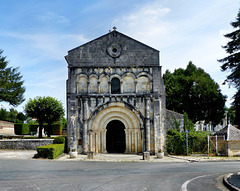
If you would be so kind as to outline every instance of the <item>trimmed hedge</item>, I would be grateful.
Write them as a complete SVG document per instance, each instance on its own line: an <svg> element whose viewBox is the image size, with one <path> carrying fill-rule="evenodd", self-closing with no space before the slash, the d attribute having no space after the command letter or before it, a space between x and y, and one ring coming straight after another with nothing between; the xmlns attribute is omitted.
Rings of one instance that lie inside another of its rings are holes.
<svg viewBox="0 0 240 191"><path fill-rule="evenodd" d="M15 134L20 135L29 135L33 132L37 133L37 129L39 125L37 124L32 125L19 123L15 123L14 126L14 128ZM60 135L62 134L62 130L63 126L62 124L55 124L51 125L52 129L52 134L50 135ZM45 133L47 129L47 124L44 124L43 126Z"/></svg>
<svg viewBox="0 0 240 191"><path fill-rule="evenodd" d="M14 125L14 131L16 135L28 135L29 133L29 128L28 124L16 123Z"/></svg>
<svg viewBox="0 0 240 191"><path fill-rule="evenodd" d="M64 143L65 147L64 149L64 153L68 153L68 140L67 136L58 136L60 137L55 137L54 140L54 144L60 144Z"/></svg>
<svg viewBox="0 0 240 191"><path fill-rule="evenodd" d="M37 153L38 157L48 158L49 159L53 159L62 154L63 154L64 150L64 144L52 144L48 145L37 147Z"/></svg>
<svg viewBox="0 0 240 191"><path fill-rule="evenodd" d="M53 143L54 144L65 144L65 138L61 136L59 137L55 137Z"/></svg>
<svg viewBox="0 0 240 191"><path fill-rule="evenodd" d="M37 133L37 129L39 125L29 125L29 131L30 133L33 132Z"/></svg>

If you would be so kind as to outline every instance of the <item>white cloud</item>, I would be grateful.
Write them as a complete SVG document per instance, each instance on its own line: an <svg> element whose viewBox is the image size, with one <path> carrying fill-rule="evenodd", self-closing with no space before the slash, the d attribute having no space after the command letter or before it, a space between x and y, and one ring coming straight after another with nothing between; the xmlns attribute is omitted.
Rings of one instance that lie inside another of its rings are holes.
<svg viewBox="0 0 240 191"><path fill-rule="evenodd" d="M60 24L69 23L67 22L71 21L64 16L58 15L56 13L52 12L46 12L45 14L41 15L38 16L37 19L38 20L41 22L48 23L48 24L52 23L56 24L56 23Z"/></svg>
<svg viewBox="0 0 240 191"><path fill-rule="evenodd" d="M138 7L136 7L134 11L128 14L123 15L122 17L118 18L113 21L112 25L116 25L120 30L120 31L124 31L130 36L135 38L136 39L152 46L157 46L156 42L156 38L162 37L165 36L172 27L168 21L167 23L164 17L171 11L169 10L171 9L162 7L158 2L150 2L152 3L142 5Z"/></svg>
<svg viewBox="0 0 240 191"><path fill-rule="evenodd" d="M135 10L118 18L113 21L113 25L116 25L119 29L119 31L124 31L124 33L148 45L160 50L161 56L161 64L163 67L163 72L167 69L173 70L179 68L185 68L189 61L193 61L196 66L204 69L217 83L221 83L224 81L226 74L220 75L218 73L222 73L220 69L221 64L217 60L225 57L227 55L221 46L226 44L227 40L223 35L232 30L227 19L225 14L226 10L225 7L226 1L219 3L209 2L202 3L198 2L194 7L188 6L184 4L178 9L177 4L181 5L179 2L175 2L177 6L172 6L170 2L163 6L163 2L156 0L145 4L139 4ZM233 92L236 90L233 88L229 89L221 86L222 93L228 95L227 105L229 106ZM186 10L182 9L185 5ZM205 9L201 11L202 7ZM217 9L218 11L212 11Z"/></svg>
<svg viewBox="0 0 240 191"><path fill-rule="evenodd" d="M49 58L47 59L61 60L66 53L67 55L67 51L72 48L78 46L83 43L89 40L82 35L80 33L79 35L73 34L57 34L43 33L27 34L11 32L7 32L5 33L0 33L0 35L5 37L6 38L11 38L15 39L15 45L18 44L18 48L22 49L22 52L34 52L36 56L40 58L45 57Z"/></svg>

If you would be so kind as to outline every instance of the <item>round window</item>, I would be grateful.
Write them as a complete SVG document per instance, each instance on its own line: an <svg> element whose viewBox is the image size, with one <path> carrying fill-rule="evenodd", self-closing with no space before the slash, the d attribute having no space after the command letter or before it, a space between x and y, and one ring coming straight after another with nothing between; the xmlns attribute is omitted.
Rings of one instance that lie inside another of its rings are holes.
<svg viewBox="0 0 240 191"><path fill-rule="evenodd" d="M116 43L114 43L110 45L107 49L107 51L110 56L115 58L120 56L121 54L121 50L122 50L120 45Z"/></svg>

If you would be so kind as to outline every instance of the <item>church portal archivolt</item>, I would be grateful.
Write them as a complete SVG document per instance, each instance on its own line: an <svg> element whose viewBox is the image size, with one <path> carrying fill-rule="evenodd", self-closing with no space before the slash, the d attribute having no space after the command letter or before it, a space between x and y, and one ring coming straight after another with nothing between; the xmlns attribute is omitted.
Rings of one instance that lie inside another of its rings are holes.
<svg viewBox="0 0 240 191"><path fill-rule="evenodd" d="M124 104L119 102L114 102L116 103L111 103L109 107L106 108L99 112L97 116L95 118L92 125L92 143L90 143L92 146L92 151L96 153L107 153L107 144L111 144L116 146L117 147L116 143L114 141L121 142L121 140L115 140L114 139L112 144L111 142L111 138L107 139L106 134L107 136L107 131L111 131L111 128L115 128L113 127L119 123L116 122L116 124L112 123L112 127L111 125L108 130L107 126L112 122L117 121L121 122L123 126L123 128L125 139L124 144L125 142L125 150L122 152L128 153L138 153L142 151L142 145L141 140L143 140L141 137L141 127L139 119L132 111L125 107L124 108ZM121 149L120 151L116 150L116 152L121 152L123 151ZM113 138L117 139L119 137L117 136Z"/></svg>
<svg viewBox="0 0 240 191"><path fill-rule="evenodd" d="M152 48L125 35L114 30L111 32L85 44L68 51L68 55L65 57L68 64L67 97L67 110L69 151L78 151L78 153L86 153L89 151L96 153L137 153L147 151L152 153L156 153L158 149L163 149L165 144L165 130L164 126L165 114L165 91L161 74L161 67L159 63L159 51Z"/></svg>

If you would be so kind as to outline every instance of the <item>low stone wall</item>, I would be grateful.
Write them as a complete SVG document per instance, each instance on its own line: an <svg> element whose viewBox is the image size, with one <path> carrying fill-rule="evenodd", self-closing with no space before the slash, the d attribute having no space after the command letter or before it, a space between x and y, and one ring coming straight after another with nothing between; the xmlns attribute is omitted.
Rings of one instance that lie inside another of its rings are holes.
<svg viewBox="0 0 240 191"><path fill-rule="evenodd" d="M37 147L46 145L51 144L53 144L53 139L9 139L5 140L0 140L0 149L7 149L24 150L36 150L37 148Z"/></svg>
<svg viewBox="0 0 240 191"><path fill-rule="evenodd" d="M231 141L227 141L227 154L229 157L236 156L240 156L240 140L233 140Z"/></svg>

